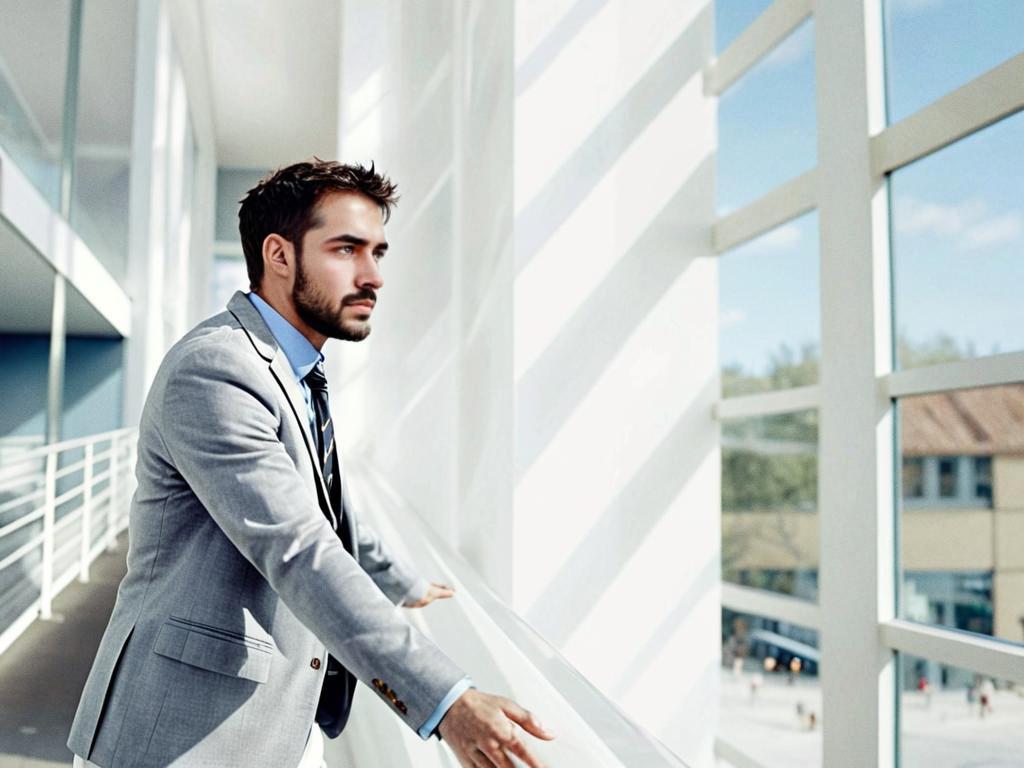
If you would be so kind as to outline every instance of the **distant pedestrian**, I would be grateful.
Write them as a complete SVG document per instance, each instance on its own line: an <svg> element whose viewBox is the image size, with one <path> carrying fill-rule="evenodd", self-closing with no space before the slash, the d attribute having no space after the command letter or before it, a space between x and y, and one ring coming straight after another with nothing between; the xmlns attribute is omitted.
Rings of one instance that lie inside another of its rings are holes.
<svg viewBox="0 0 1024 768"><path fill-rule="evenodd" d="M758 692L764 681L763 675L760 672L756 671L752 675L750 681L751 704L752 704L756 701Z"/></svg>
<svg viewBox="0 0 1024 768"><path fill-rule="evenodd" d="M994 685L991 679L986 678L981 681L979 688L980 715L983 719L987 715L993 714Z"/></svg>

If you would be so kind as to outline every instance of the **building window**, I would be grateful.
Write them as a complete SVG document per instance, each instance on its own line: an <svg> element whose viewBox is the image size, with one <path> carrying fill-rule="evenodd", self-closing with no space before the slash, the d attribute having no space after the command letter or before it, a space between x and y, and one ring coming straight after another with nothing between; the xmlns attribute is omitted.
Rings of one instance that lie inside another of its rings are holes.
<svg viewBox="0 0 1024 768"><path fill-rule="evenodd" d="M903 497L906 499L918 499L923 498L925 494L924 477L924 458L920 457L904 458L902 469L902 475Z"/></svg>
<svg viewBox="0 0 1024 768"><path fill-rule="evenodd" d="M990 505L993 498L992 467L992 461L991 457L975 457L974 462L974 496L979 499L985 499Z"/></svg>
<svg viewBox="0 0 1024 768"><path fill-rule="evenodd" d="M956 498L957 496L959 471L958 473L959 463L956 457L941 457L938 462L939 472L939 494L940 498Z"/></svg>

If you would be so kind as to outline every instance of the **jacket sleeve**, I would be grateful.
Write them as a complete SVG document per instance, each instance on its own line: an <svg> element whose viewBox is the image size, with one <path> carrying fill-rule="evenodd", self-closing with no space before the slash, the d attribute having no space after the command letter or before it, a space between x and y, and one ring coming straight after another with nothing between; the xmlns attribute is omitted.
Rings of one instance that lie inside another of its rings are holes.
<svg viewBox="0 0 1024 768"><path fill-rule="evenodd" d="M465 673L427 638L410 625L344 547L321 512L278 434L282 412L271 372L240 350L201 344L183 350L166 380L157 423L171 462L224 533L262 575L289 608L355 676L384 699L412 730L417 731ZM371 681L385 681L395 699L386 698Z"/></svg>
<svg viewBox="0 0 1024 768"><path fill-rule="evenodd" d="M357 519L359 563L377 585L392 602L398 605L417 601L427 594L429 582L415 573L407 564L396 558L377 533L369 524Z"/></svg>

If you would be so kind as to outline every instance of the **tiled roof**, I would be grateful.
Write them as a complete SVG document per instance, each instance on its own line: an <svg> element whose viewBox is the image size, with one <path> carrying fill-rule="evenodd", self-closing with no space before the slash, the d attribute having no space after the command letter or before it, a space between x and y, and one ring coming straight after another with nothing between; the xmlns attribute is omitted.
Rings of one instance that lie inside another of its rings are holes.
<svg viewBox="0 0 1024 768"><path fill-rule="evenodd" d="M1024 384L1007 385L909 397L900 399L902 443L904 455L969 455L1024 454Z"/></svg>

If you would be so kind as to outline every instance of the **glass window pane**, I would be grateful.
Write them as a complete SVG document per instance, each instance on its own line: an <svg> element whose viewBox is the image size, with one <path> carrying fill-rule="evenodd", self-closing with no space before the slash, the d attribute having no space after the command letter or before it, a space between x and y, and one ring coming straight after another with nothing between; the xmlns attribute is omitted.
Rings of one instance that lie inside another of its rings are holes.
<svg viewBox="0 0 1024 768"><path fill-rule="evenodd" d="M717 154L717 208L720 214L725 214L750 202L816 165L816 133L814 35L813 20L808 19L759 63L726 91L719 100L719 150Z"/></svg>
<svg viewBox="0 0 1024 768"><path fill-rule="evenodd" d="M821 740L822 714L817 631L767 618L722 609L722 657L720 738L767 768L813 767L821 765Z"/></svg>
<svg viewBox="0 0 1024 768"><path fill-rule="evenodd" d="M811 212L723 255L719 262L720 308L720 354L722 362L722 392L725 397L813 384L818 382L818 346L820 339L820 310L817 212Z"/></svg>
<svg viewBox="0 0 1024 768"><path fill-rule="evenodd" d="M210 291L210 302L209 309L211 313L216 313L224 310L228 301L236 290L249 291L249 281L244 258L215 256L212 265Z"/></svg>
<svg viewBox="0 0 1024 768"><path fill-rule="evenodd" d="M723 580L815 600L817 596L818 531L817 500L817 411L804 411L752 419L730 420L722 425L722 564Z"/></svg>
<svg viewBox="0 0 1024 768"><path fill-rule="evenodd" d="M1024 50L1024 4L1018 0L885 0L887 84L890 122L900 120Z"/></svg>
<svg viewBox="0 0 1024 768"><path fill-rule="evenodd" d="M902 398L898 403L902 460L920 459L925 470L921 497L904 503L901 510L900 547L902 570L901 616L906 619L983 634L1018 643L1024 642L1024 499L1024 384L953 391Z"/></svg>
<svg viewBox="0 0 1024 768"><path fill-rule="evenodd" d="M977 674L972 671L904 654L901 659L900 704L900 765L904 768L1024 768L1024 691L1010 683Z"/></svg>
<svg viewBox="0 0 1024 768"><path fill-rule="evenodd" d="M716 0L715 8L716 51L720 53L724 50L772 4L772 0Z"/></svg>
<svg viewBox="0 0 1024 768"><path fill-rule="evenodd" d="M902 463L902 477L903 499L916 499L924 496L924 459L919 457L905 457Z"/></svg>
<svg viewBox="0 0 1024 768"><path fill-rule="evenodd" d="M68 39L70 24L70 3L9 2L4 4L0 26L0 143L16 164L54 209L59 209L61 155Z"/></svg>
<svg viewBox="0 0 1024 768"><path fill-rule="evenodd" d="M957 496L958 476L958 461L956 457L944 457L939 459L939 494L941 498L954 498Z"/></svg>
<svg viewBox="0 0 1024 768"><path fill-rule="evenodd" d="M1024 144L1024 113L1017 114L896 172L891 176L893 269L898 362L900 368L1024 349L1024 303L1020 299L1020 286L1024 284L1024 173L1020 149Z"/></svg>

